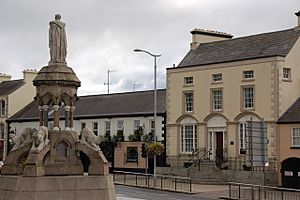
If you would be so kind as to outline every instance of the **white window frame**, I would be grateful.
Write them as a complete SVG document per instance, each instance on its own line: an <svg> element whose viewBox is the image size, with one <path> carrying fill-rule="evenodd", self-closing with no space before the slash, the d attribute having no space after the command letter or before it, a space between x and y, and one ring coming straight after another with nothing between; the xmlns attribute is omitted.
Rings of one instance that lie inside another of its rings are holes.
<svg viewBox="0 0 300 200"><path fill-rule="evenodd" d="M193 77L192 76L190 77L184 77L184 85L192 85L193 83Z"/></svg>
<svg viewBox="0 0 300 200"><path fill-rule="evenodd" d="M124 120L117 120L117 130L124 130Z"/></svg>
<svg viewBox="0 0 300 200"><path fill-rule="evenodd" d="M252 70L247 70L243 71L243 79L245 80L249 80L254 79L254 71Z"/></svg>
<svg viewBox="0 0 300 200"><path fill-rule="evenodd" d="M105 121L105 125L104 130L105 128L105 135L108 131L110 135L111 131L111 121Z"/></svg>
<svg viewBox="0 0 300 200"><path fill-rule="evenodd" d="M140 126L140 120L134 120L133 123L133 130L138 130Z"/></svg>
<svg viewBox="0 0 300 200"><path fill-rule="evenodd" d="M212 82L215 83L222 82L223 80L222 73L215 73L217 74L212 74Z"/></svg>
<svg viewBox="0 0 300 200"><path fill-rule="evenodd" d="M193 92L185 92L184 95L184 111L187 112L193 112L193 107L194 97Z"/></svg>
<svg viewBox="0 0 300 200"><path fill-rule="evenodd" d="M243 108L246 109L254 109L254 87L250 86L252 87L243 87ZM250 91L251 90L253 91Z"/></svg>
<svg viewBox="0 0 300 200"><path fill-rule="evenodd" d="M182 124L180 128L180 149L181 153L192 153L194 149L195 151L197 148L197 125L195 124ZM186 132L189 131L191 132Z"/></svg>
<svg viewBox="0 0 300 200"><path fill-rule="evenodd" d="M291 133L291 143L292 147L300 147L300 128L298 127L293 127ZM296 140L298 141L295 141Z"/></svg>
<svg viewBox="0 0 300 200"><path fill-rule="evenodd" d="M98 122L92 122L92 129L95 135L99 135L98 134L99 125Z"/></svg>
<svg viewBox="0 0 300 200"><path fill-rule="evenodd" d="M217 90L212 90L212 110L215 111L222 111L223 109L223 90L221 89L215 89Z"/></svg>
<svg viewBox="0 0 300 200"><path fill-rule="evenodd" d="M285 67L283 69L283 80L291 80L291 68Z"/></svg>
<svg viewBox="0 0 300 200"><path fill-rule="evenodd" d="M149 127L149 129L151 133L154 133L155 131L155 120L150 120L149 124L150 122Z"/></svg>

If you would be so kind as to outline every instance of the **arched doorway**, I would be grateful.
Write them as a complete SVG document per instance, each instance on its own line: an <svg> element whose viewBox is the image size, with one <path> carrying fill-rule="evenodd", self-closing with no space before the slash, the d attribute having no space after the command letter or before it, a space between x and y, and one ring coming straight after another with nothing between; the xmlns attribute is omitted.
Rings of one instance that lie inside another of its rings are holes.
<svg viewBox="0 0 300 200"><path fill-rule="evenodd" d="M223 163L227 158L227 121L228 121L224 116L220 115L215 115L210 117L207 121L208 141L208 147L211 151L212 157L210 157L210 159L216 161L217 164Z"/></svg>
<svg viewBox="0 0 300 200"><path fill-rule="evenodd" d="M289 158L281 162L282 186L284 187L300 189L300 158Z"/></svg>

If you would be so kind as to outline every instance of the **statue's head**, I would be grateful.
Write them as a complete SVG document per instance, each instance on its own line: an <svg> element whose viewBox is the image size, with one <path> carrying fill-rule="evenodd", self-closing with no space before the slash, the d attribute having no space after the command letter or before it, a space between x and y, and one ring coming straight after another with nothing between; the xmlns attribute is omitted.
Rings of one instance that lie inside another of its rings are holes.
<svg viewBox="0 0 300 200"><path fill-rule="evenodd" d="M61 19L61 15L59 14L55 14L55 20L60 20Z"/></svg>

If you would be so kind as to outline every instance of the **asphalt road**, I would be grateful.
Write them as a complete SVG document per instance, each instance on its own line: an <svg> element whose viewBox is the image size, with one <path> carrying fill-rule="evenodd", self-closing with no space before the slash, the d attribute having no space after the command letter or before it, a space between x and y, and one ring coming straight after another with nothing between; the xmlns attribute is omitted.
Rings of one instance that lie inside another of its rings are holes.
<svg viewBox="0 0 300 200"><path fill-rule="evenodd" d="M184 194L183 193L169 192L157 190L147 189L135 187L131 187L119 185L115 185L116 189L117 196L117 200L210 200L212 199L202 198L196 195Z"/></svg>

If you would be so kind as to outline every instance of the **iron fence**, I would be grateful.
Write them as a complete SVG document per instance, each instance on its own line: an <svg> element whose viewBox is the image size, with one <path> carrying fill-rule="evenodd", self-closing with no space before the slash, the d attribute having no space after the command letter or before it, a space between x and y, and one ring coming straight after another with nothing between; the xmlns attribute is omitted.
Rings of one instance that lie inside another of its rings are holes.
<svg viewBox="0 0 300 200"><path fill-rule="evenodd" d="M294 189L283 188L266 186L256 185L250 184L236 183L230 182L229 185L229 198L232 199L237 199L258 200L300 200L300 190Z"/></svg>
<svg viewBox="0 0 300 200"><path fill-rule="evenodd" d="M114 182L118 184L122 184L125 185L143 187L152 188L164 190L177 191L189 193L193 192L192 191L192 185L191 178L189 177L182 177L163 175L158 175L154 176L153 174L148 174L138 173L119 171L114 171L113 176Z"/></svg>

